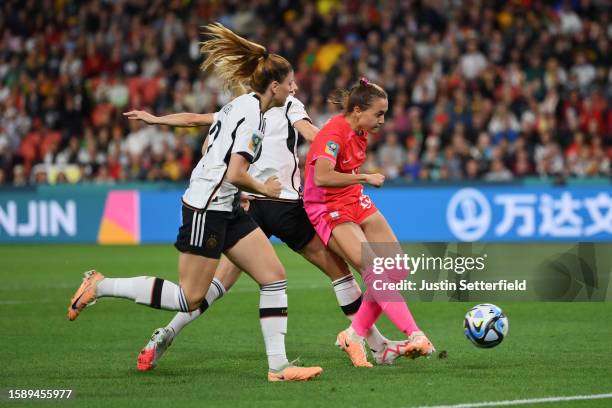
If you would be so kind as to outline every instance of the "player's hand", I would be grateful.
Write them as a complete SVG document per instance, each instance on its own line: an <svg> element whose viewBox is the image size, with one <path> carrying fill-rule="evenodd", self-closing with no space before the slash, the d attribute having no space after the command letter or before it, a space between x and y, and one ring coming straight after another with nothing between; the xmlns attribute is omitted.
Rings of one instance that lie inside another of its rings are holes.
<svg viewBox="0 0 612 408"><path fill-rule="evenodd" d="M156 124L156 121L157 117L145 111L137 110L133 110L128 112L124 112L123 115L127 117L130 120L141 120L148 124Z"/></svg>
<svg viewBox="0 0 612 408"><path fill-rule="evenodd" d="M248 211L250 207L250 202L252 199L252 197L248 195L244 194L241 194L240 199L240 206L245 210L243 211Z"/></svg>
<svg viewBox="0 0 612 408"><path fill-rule="evenodd" d="M384 184L385 178L385 176L379 173L375 173L373 174L368 174L367 176L366 183L371 185L375 187L380 187Z"/></svg>
<svg viewBox="0 0 612 408"><path fill-rule="evenodd" d="M277 176L271 176L265 181L264 185L266 189L265 194L266 196L274 198L278 198L280 195L282 187L280 181L279 181Z"/></svg>

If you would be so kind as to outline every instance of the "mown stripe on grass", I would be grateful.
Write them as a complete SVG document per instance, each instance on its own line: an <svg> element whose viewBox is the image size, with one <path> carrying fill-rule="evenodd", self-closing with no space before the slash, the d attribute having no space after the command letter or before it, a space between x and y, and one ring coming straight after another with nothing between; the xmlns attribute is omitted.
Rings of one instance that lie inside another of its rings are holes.
<svg viewBox="0 0 612 408"><path fill-rule="evenodd" d="M548 403L585 400L606 399L612 399L612 393L607 393L605 394L577 395L575 396L563 396L539 398L510 400L495 401L471 403L466 403L451 405L421 406L417 408L468 408L491 407L506 406L530 404Z"/></svg>

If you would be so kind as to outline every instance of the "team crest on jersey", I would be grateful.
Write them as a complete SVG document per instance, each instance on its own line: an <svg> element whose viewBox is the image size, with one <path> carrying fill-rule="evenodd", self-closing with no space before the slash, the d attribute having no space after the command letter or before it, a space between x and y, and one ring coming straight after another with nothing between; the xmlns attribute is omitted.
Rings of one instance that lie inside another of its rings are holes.
<svg viewBox="0 0 612 408"><path fill-rule="evenodd" d="M225 115L229 115L229 114L232 109L232 105L230 104L226 104L222 109L222 110Z"/></svg>
<svg viewBox="0 0 612 408"><path fill-rule="evenodd" d="M332 141L328 141L325 148L325 153L334 157L335 158L337 158L339 147L339 146L336 142Z"/></svg>
<svg viewBox="0 0 612 408"><path fill-rule="evenodd" d="M263 136L260 132L254 132L251 137L251 139L249 143L249 149L254 152L254 154L256 157L258 153L261 146L261 144Z"/></svg>

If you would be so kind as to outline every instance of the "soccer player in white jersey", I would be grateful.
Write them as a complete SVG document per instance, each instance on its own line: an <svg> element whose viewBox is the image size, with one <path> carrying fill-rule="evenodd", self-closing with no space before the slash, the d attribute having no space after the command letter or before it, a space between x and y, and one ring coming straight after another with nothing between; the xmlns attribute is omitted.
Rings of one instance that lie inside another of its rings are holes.
<svg viewBox="0 0 612 408"><path fill-rule="evenodd" d="M350 271L346 262L325 247L312 226L304 209L301 195L301 181L297 151L298 132L308 141L312 141L319 129L312 124L302 102L294 96L298 86L293 82L291 93L283 107L275 107L265 113L265 133L260 151L249 169L249 173L261 182L272 176L278 176L282 189L279 198L272 198L257 194L248 194L248 212L268 237L274 235L317 267L330 278L340 307L347 317L352 320L362 301L361 290ZM137 367L140 371L152 370L173 340L184 327L199 316L228 291L240 276L240 269L226 258L222 258L217 268L214 279L200 308L190 313L179 312L166 327L156 329L150 339L138 356ZM123 114L130 119L143 121L148 124L179 126L210 126L214 120L214 114L177 113L158 117L144 111L135 110ZM390 364L402 354L403 343L386 339L374 325L368 334L366 340L378 364Z"/></svg>
<svg viewBox="0 0 612 408"><path fill-rule="evenodd" d="M103 297L127 298L151 307L184 312L196 311L200 306L210 286L222 252L260 284L260 321L269 364L268 381L297 381L308 380L321 374L321 367L297 367L290 364L286 356L284 338L287 331L287 304L285 271L266 236L238 204L239 189L275 198L280 195L281 186L277 178L271 177L262 183L248 174L249 165L260 152L265 124L263 114L273 106L283 106L290 92L294 75L291 65L281 56L267 53L264 47L246 40L219 24L210 24L208 28L211 38L203 43L202 52L207 54L201 69L213 71L229 85L246 82L254 92L237 97L215 114L206 145L206 153L193 170L188 188L183 196L182 221L175 244L180 253L178 267L180 285L159 278L144 276L129 278L108 278L96 271L86 272L84 280L70 301L67 314L70 320L75 320L83 309Z"/></svg>

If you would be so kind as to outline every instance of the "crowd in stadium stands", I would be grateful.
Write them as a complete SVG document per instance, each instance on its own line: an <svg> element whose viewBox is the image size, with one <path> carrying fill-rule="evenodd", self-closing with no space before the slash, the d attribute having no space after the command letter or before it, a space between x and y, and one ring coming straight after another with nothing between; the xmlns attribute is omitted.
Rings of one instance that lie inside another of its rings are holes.
<svg viewBox="0 0 612 408"><path fill-rule="evenodd" d="M370 137L370 152L362 172L382 171L389 179L506 181L527 176L552 178L610 176L612 156L612 76L611 59L612 22L608 0L545 1L541 0L488 1L428 0L369 1L297 0L215 1L163 0L5 0L0 3L0 184L18 185L87 182L106 183L146 180L185 180L198 157L205 129L155 127L124 119L121 112L141 108L158 114L214 111L231 99L216 79L199 71L201 26L216 20L287 58L294 65L301 99L318 127L337 112L325 99L334 88L351 86L362 75L386 88L390 104L383 131ZM302 145L299 152L304 156L309 146Z"/></svg>

